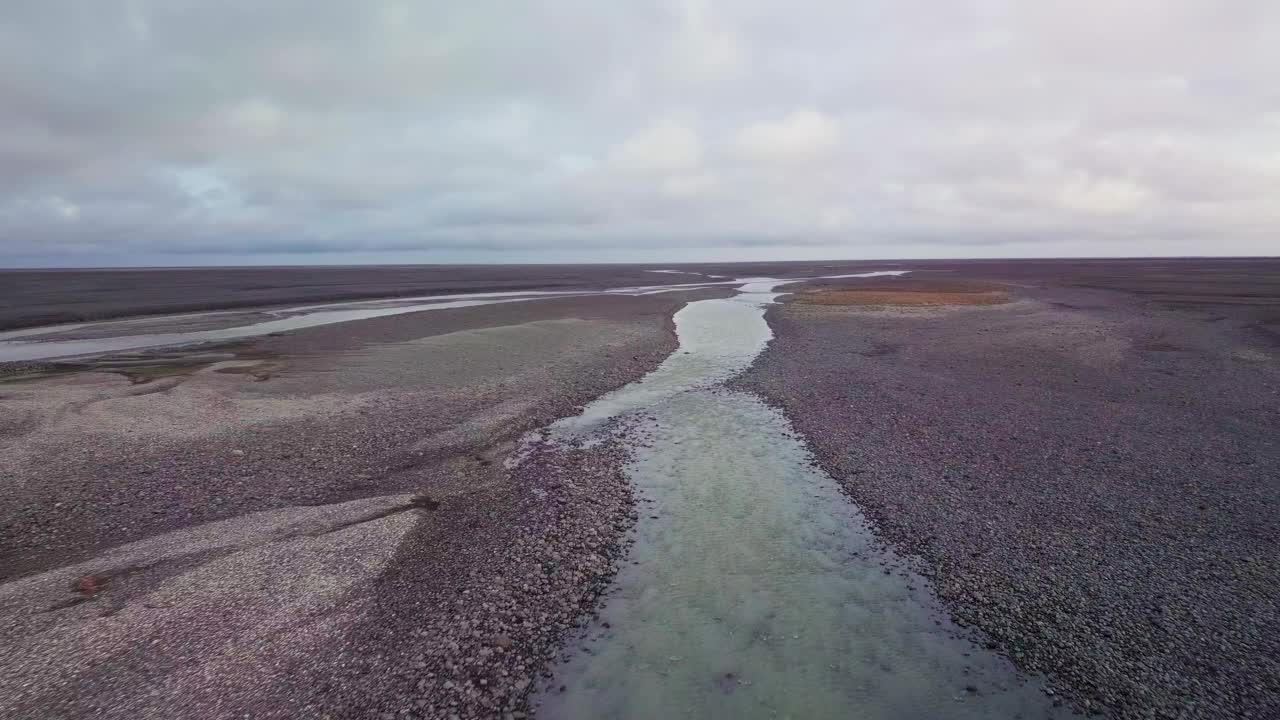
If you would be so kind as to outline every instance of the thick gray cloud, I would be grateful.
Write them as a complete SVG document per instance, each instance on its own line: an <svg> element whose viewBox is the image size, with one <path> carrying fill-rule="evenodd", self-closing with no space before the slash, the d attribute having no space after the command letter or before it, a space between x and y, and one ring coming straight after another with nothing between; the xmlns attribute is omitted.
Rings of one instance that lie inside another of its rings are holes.
<svg viewBox="0 0 1280 720"><path fill-rule="evenodd" d="M1271 0L853 1L670 0L521 2L89 0L8 3L0 12L0 265L257 262L522 261L1064 255L1275 254L1280 247L1280 5Z"/></svg>

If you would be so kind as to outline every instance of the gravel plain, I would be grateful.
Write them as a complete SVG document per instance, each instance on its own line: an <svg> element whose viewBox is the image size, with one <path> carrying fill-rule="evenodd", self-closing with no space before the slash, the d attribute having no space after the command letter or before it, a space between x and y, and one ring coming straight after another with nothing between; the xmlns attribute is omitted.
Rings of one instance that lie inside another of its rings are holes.
<svg viewBox="0 0 1280 720"><path fill-rule="evenodd" d="M767 315L777 337L738 385L759 393L786 411L821 460L894 545L919 555L957 621L977 626L1024 670L1048 673L1057 692L1083 710L1120 718L1270 718L1280 716L1280 418L1280 346L1273 332L1280 315L1276 262L1220 267L1188 261L1155 271L1129 273L1102 264L1073 268L989 264L913 272L908 282L880 282L885 289L953 286L958 279L1005 282L1013 301L984 307L833 306L794 302L773 307Z"/></svg>
<svg viewBox="0 0 1280 720"><path fill-rule="evenodd" d="M521 437L657 366L676 347L670 317L686 300L728 294L718 290L639 297L566 298L403 315L320 327L233 344L76 363L36 363L0 371L0 717L257 717L458 718L526 716L529 689L566 637L592 613L623 556L635 512L624 447L612 441L565 451L534 444L523 464L506 466ZM756 392L785 411L824 465L894 546L915 556L953 616L1029 673L1048 673L1053 692L1075 708L1118 718L1280 717L1280 431L1280 261L1236 260L912 262L908 277L826 283L859 290L825 303L784 303L768 310L775 341L735 387ZM201 307L225 307L254 278L273 300L365 295L396 272L359 270L308 286L289 275L215 273ZM623 277L569 268L489 278L432 276L430 292L605 285ZM719 275L795 277L864 271L854 262L687 267ZM136 299L108 281L115 314L158 311L189 295L189 272ZM373 294L410 294L426 276L420 270ZM917 307L883 306L904 292L929 294ZM951 305L947 297L986 292L980 305Z"/></svg>
<svg viewBox="0 0 1280 720"><path fill-rule="evenodd" d="M649 272L638 266L581 265L406 265L384 266L66 269L0 270L0 330L138 316L316 302L356 300L470 292L585 289L634 285L654 285L686 282L697 277Z"/></svg>
<svg viewBox="0 0 1280 720"><path fill-rule="evenodd" d="M519 717L533 678L570 628L588 612L616 566L632 516L630 489L620 473L625 451L613 442L557 453L537 445L514 471L504 466L522 435L651 370L676 347L670 316L694 294L562 299L421 313L316 328L235 345L47 368L48 376L0 383L5 422L0 429L0 544L0 645L0 716L155 718L196 717Z"/></svg>

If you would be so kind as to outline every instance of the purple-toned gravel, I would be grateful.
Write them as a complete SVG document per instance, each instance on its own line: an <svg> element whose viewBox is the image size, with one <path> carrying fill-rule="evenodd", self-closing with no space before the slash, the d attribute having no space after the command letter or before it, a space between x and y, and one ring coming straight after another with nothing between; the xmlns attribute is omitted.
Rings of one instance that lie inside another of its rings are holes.
<svg viewBox="0 0 1280 720"><path fill-rule="evenodd" d="M780 305L767 314L777 338L740 383L784 409L833 475L841 480L888 540L923 558L958 622L976 624L1025 670L1048 672L1057 691L1082 708L1120 718L1267 718L1280 716L1280 503L1280 346L1255 330L1254 318L1223 304L1165 311L1115 292L1024 287L1019 302L993 307L914 311Z"/></svg>

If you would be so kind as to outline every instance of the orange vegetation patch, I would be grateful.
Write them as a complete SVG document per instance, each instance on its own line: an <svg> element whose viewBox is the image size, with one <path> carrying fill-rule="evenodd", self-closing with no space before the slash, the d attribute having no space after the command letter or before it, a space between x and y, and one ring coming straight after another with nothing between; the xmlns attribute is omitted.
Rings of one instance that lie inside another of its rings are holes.
<svg viewBox="0 0 1280 720"><path fill-rule="evenodd" d="M962 291L890 290L863 289L819 290L796 294L794 302L818 305L854 306L894 306L923 307L965 305L969 306L1002 304L1010 301L1008 294L1000 291L968 292Z"/></svg>
<svg viewBox="0 0 1280 720"><path fill-rule="evenodd" d="M78 592L87 597L91 597L97 594L106 588L109 583L109 578L104 575L88 575L80 578L73 583L73 591Z"/></svg>

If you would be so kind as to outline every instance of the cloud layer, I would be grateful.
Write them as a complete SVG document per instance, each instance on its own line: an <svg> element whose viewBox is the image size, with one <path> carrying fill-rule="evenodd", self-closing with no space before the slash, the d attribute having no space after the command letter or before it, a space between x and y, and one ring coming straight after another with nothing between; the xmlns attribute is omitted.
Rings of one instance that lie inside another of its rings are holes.
<svg viewBox="0 0 1280 720"><path fill-rule="evenodd" d="M1280 4L1267 0L995 1L864 0L845 3L682 0L498 2L100 0L48 0L0 10L0 265L171 264L266 262L606 261L846 257L1275 254L1280 248Z"/></svg>

